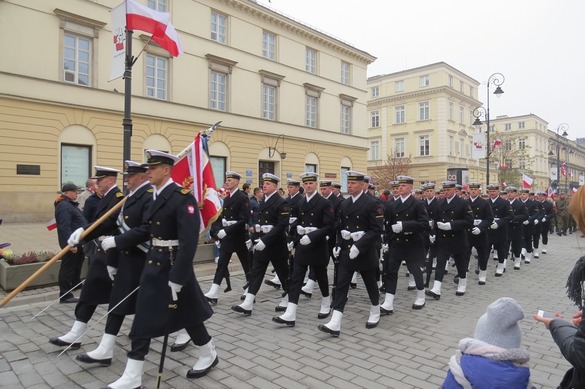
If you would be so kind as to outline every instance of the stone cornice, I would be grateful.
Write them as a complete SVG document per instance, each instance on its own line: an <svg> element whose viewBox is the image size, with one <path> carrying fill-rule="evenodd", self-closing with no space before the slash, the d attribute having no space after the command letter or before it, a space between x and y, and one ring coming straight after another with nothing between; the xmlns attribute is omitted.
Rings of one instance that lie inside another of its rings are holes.
<svg viewBox="0 0 585 389"><path fill-rule="evenodd" d="M68 21L89 27L93 28L98 30L103 28L107 23L102 22L94 19L88 18L84 16L78 15L55 7L54 12L62 21Z"/></svg>
<svg viewBox="0 0 585 389"><path fill-rule="evenodd" d="M300 22L274 11L267 7L250 0L219 0L227 5L279 27L287 30L304 38L353 58L366 64L374 62L377 58L364 51L357 49L351 45L308 26Z"/></svg>
<svg viewBox="0 0 585 389"><path fill-rule="evenodd" d="M391 96L387 96L368 101L368 107L382 106L388 103L404 102L407 100L433 96L438 97L439 94L447 94L449 97L456 98L474 107L481 105L478 101L471 97L456 91L454 89L447 86L442 86L435 88L427 88L411 92L408 92Z"/></svg>

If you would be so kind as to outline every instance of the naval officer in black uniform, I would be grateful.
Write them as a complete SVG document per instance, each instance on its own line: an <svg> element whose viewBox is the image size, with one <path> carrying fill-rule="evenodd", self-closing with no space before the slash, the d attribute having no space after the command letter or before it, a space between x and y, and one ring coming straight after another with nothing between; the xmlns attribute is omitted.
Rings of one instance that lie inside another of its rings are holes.
<svg viewBox="0 0 585 389"><path fill-rule="evenodd" d="M111 279L114 280L108 309L109 313L105 327L105 332L97 349L77 356L77 360L87 363L96 363L102 365L110 365L113 354L113 349L117 335L126 315L135 315L136 296L135 289L138 285L146 259L146 254L149 248L148 240L125 250L109 250L114 237L107 237L100 243L107 256L107 269ZM125 161L125 177L129 193L128 198L122 208L117 220L119 233L123 233L133 228L141 225L152 201L153 190L146 176L146 168L133 161Z"/></svg>
<svg viewBox="0 0 585 389"><path fill-rule="evenodd" d="M197 378L206 375L218 362L215 346L204 324L213 312L196 279L193 269L193 260L197 247L200 218L197 202L189 190L182 187L174 182L171 177L172 168L177 159L173 155L154 150L147 150L147 174L150 184L154 186L154 200L141 226L130 230L121 235L114 237L112 246L122 250L128 249L150 237L150 248L141 278L138 292L135 317L130 334L132 344L123 376L107 387L112 389L141 387L144 358L148 353L151 339L185 328L190 337L199 348L199 359L187 373L187 378Z"/></svg>
<svg viewBox="0 0 585 389"><path fill-rule="evenodd" d="M469 190L469 197L467 200L472 210L474 219L473 226L468 232L467 236L469 241L468 252L466 256L469 265L472 247L475 247L478 255L479 275L479 285L485 285L487 276L488 248L489 241L488 238L488 231L494 219L491 207L487 200L480 198L481 190L481 183L477 182L471 182L468 184Z"/></svg>
<svg viewBox="0 0 585 389"><path fill-rule="evenodd" d="M347 171L347 182L349 197L342 202L339 211L339 229L337 237L338 246L334 250L334 255L339 258L339 265L337 287L332 306L333 311L331 320L326 324L319 325L317 329L337 337L340 333L342 316L347 300L350 282L354 272L359 271L366 287L371 304L370 312L365 328L373 328L378 325L380 317L379 292L376 277L376 270L379 266L379 250L383 226L383 210L380 202L363 191L364 174L353 171Z"/></svg>
<svg viewBox="0 0 585 389"><path fill-rule="evenodd" d="M108 235L113 235L118 232L116 222L119 211L113 214L83 239L88 242L95 238L98 246L94 255L90 259L88 273L82 289L79 301L75 308L75 315L76 319L70 331L63 336L51 338L49 342L55 345L64 347L72 344L72 349L80 348L80 342L75 342L85 331L87 323L92 316L99 304L109 303L112 286L112 281L107 271L106 254L101 247L101 241ZM117 176L119 170L107 167L95 166L96 173L93 178L97 180L96 185L99 191L104 194L97 209L96 219L101 217L124 197L122 193L116 184ZM73 247L79 244L82 234L91 224L76 229L68 239L68 244Z"/></svg>

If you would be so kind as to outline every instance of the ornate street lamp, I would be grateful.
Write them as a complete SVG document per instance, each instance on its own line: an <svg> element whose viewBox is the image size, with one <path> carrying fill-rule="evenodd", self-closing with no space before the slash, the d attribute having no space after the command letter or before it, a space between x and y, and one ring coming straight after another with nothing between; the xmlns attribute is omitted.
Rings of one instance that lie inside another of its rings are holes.
<svg viewBox="0 0 585 389"><path fill-rule="evenodd" d="M476 118L473 125L480 129L482 124L480 117L483 116L487 125L486 139L487 143L486 154L486 187L490 182L490 156L493 151L490 142L490 134L491 130L490 125L490 85L492 84L497 87L493 93L498 99L504 92L500 86L505 82L505 77L500 73L493 73L488 79L486 83L487 87L487 100L486 104L487 108L480 107L476 108L473 112L474 117Z"/></svg>

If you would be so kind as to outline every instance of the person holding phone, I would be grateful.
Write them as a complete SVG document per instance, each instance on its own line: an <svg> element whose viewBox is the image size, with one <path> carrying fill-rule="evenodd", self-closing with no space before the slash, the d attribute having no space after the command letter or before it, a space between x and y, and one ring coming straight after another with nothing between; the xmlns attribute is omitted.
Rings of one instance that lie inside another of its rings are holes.
<svg viewBox="0 0 585 389"><path fill-rule="evenodd" d="M567 285L567 296L579 307L579 311L572 316L571 321L563 320L561 315L557 314L550 318L543 312L533 315L534 319L544 324L549 331L564 357L573 366L565 374L558 388L563 389L585 387L585 323L582 319L583 315L583 283L585 279L585 257L581 257L576 263L568 278ZM575 194L569 206L569 210L581 232L585 234L585 190L582 186Z"/></svg>

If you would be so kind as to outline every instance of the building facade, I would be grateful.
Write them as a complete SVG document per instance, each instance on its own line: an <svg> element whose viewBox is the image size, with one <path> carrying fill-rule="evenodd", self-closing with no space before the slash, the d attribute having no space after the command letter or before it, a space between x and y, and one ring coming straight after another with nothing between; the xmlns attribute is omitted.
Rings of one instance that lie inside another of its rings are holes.
<svg viewBox="0 0 585 389"><path fill-rule="evenodd" d="M343 181L345 170L366 170L368 90L366 68L376 57L250 0L205 0L194 2L164 0L138 0L143 4L160 11L170 12L172 22L181 37L184 54L174 59L140 30L133 33L132 104L133 130L130 149L132 160L143 161L145 149L152 148L179 154L199 132L220 120L223 125L211 135L210 150L216 181L221 184L225 170L236 170L244 176L242 181L258 187L261 173L271 172L286 180L310 169L334 181ZM6 221L27 221L48 220L53 211L53 198L63 182L70 181L82 186L95 164L122 169L123 139L124 79L109 81L112 52L112 30L110 10L121 0L93 0L49 1L3 0L0 4L0 42L6 55L0 56L0 126L3 140L0 144L0 215Z"/></svg>
<svg viewBox="0 0 585 389"><path fill-rule="evenodd" d="M482 104L477 98L479 82L444 62L440 62L395 73L369 77L367 83L370 93L368 105L369 126L368 133L369 144L368 165L368 173L375 177L380 169L386 169L389 164L406 159L408 163L408 174L420 181L439 182L448 179L448 171L464 171L463 183L470 181L485 181L486 165L485 159L472 159L473 135L477 130L472 125L474 121L473 111ZM388 183L380 182L379 186L384 187Z"/></svg>

